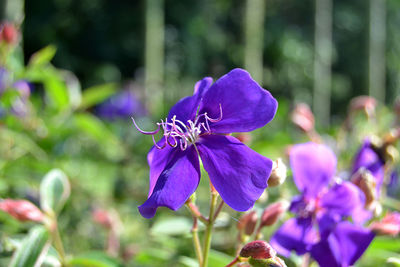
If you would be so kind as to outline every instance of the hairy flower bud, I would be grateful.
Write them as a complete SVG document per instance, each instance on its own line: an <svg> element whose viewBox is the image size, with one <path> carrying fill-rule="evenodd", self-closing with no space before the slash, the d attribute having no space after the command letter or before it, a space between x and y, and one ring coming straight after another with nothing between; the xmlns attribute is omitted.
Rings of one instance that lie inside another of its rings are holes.
<svg viewBox="0 0 400 267"><path fill-rule="evenodd" d="M12 23L6 22L2 24L0 30L0 40L4 40L7 44L14 44L17 42L18 36L18 31L15 26Z"/></svg>
<svg viewBox="0 0 400 267"><path fill-rule="evenodd" d="M372 223L370 227L372 231L378 235L387 235L394 236L399 234L400 232L400 213L394 212L392 213L387 213L384 218L380 222L376 222Z"/></svg>
<svg viewBox="0 0 400 267"><path fill-rule="evenodd" d="M287 174L287 168L285 164L283 162L281 158L278 158L277 160L273 162L273 165L271 174L268 180L268 186L273 187L280 185L285 181Z"/></svg>
<svg viewBox="0 0 400 267"><path fill-rule="evenodd" d="M366 207L370 207L374 202L377 198L376 187L376 181L374 177L370 171L362 167L353 175L351 179L354 184L361 189L361 190L365 195L366 199L365 201L365 205Z"/></svg>
<svg viewBox="0 0 400 267"><path fill-rule="evenodd" d="M350 113L353 113L357 111L364 111L367 116L368 117L372 117L375 115L376 101L373 97L367 96L359 96L354 98L353 98L350 103L349 108Z"/></svg>
<svg viewBox="0 0 400 267"><path fill-rule="evenodd" d="M244 233L247 235L251 235L254 231L257 223L258 217L256 211L252 211L243 215L242 215L238 222L237 227L240 231L244 230Z"/></svg>
<svg viewBox="0 0 400 267"><path fill-rule="evenodd" d="M103 227L107 229L111 229L113 227L114 223L114 221L113 214L112 214L106 210L102 209L95 209L92 213L92 217L93 221L97 223Z"/></svg>
<svg viewBox="0 0 400 267"><path fill-rule="evenodd" d="M314 116L310 108L307 104L303 103L297 103L291 114L291 119L294 124L298 127L305 132L309 132L313 130L315 125L315 121Z"/></svg>
<svg viewBox="0 0 400 267"><path fill-rule="evenodd" d="M240 257L244 257L246 258L251 257L255 259L267 259L272 258L276 256L276 251L265 241L261 240L257 240L246 244L241 250L240 253Z"/></svg>
<svg viewBox="0 0 400 267"><path fill-rule="evenodd" d="M26 200L18 200L6 199L0 202L0 209L9 214L18 220L22 222L29 221L42 222L44 218L44 216L41 210L33 204L30 202Z"/></svg>
<svg viewBox="0 0 400 267"><path fill-rule="evenodd" d="M272 204L265 208L261 218L261 226L259 227L270 226L274 224L275 224L279 217L286 211L290 204L286 201L281 201Z"/></svg>

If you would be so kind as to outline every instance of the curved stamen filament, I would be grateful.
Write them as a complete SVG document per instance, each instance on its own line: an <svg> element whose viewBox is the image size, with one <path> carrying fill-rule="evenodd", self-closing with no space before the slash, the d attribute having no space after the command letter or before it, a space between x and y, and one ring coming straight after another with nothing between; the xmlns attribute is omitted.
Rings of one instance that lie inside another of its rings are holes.
<svg viewBox="0 0 400 267"><path fill-rule="evenodd" d="M136 123L136 122L132 116L131 118L132 120L134 125L139 132L146 135L154 135L158 133L160 129L160 125L158 124L157 123L158 128L154 131L148 132L150 131L145 131L139 128L137 124Z"/></svg>
<svg viewBox="0 0 400 267"><path fill-rule="evenodd" d="M154 135L152 135L152 139L155 147L158 149L162 149L166 147L167 142L165 141L163 145L161 146L159 146L155 140Z"/></svg>
<svg viewBox="0 0 400 267"><path fill-rule="evenodd" d="M208 117L207 113L205 113L205 115L206 119L212 122L218 122L222 120L223 115L222 111L222 107L220 103L219 105L220 111L220 116L216 119L215 119Z"/></svg>

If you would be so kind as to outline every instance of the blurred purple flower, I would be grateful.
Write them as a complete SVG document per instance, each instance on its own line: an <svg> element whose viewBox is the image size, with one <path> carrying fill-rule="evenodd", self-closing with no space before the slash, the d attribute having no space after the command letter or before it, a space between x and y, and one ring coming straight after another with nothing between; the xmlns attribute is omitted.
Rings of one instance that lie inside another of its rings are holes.
<svg viewBox="0 0 400 267"><path fill-rule="evenodd" d="M271 244L278 252L286 257L290 256L290 251L294 250L299 256L309 251L317 262L322 262L321 266L336 266L340 267L352 265L363 253L373 238L373 234L361 227L341 221L351 215L364 205L362 192L352 183L344 181L340 183L333 180L336 170L337 159L332 151L324 145L312 143L294 145L290 152L290 161L294 181L301 194L293 199L290 209L297 216L285 222L271 238ZM353 240L353 236L359 238L359 241Z"/></svg>
<svg viewBox="0 0 400 267"><path fill-rule="evenodd" d="M145 109L142 104L131 90L125 90L113 96L98 106L96 112L98 116L105 119L114 120L120 118L127 118L133 116L141 116L146 113Z"/></svg>
<svg viewBox="0 0 400 267"><path fill-rule="evenodd" d="M193 96L185 97L172 107L166 120L158 124L158 130L151 132L145 132L139 129L134 120L135 127L143 133L153 135L153 140L155 144L148 154L148 160L150 167L150 188L147 201L139 207L140 214L147 219L154 216L158 207L164 206L174 210L178 210L194 192L199 184L200 174L199 155L203 163L205 169L208 173L212 184L227 204L235 210L244 211L252 207L267 186L267 181L272 169L272 161L250 149L237 139L226 134L233 132L246 132L254 130L263 126L272 120L275 115L277 107L277 102L270 93L262 88L250 77L249 73L241 69L234 69L212 84L212 79L207 77L196 83ZM161 126L164 132L163 137L156 143L154 139L154 135L159 131Z"/></svg>
<svg viewBox="0 0 400 267"><path fill-rule="evenodd" d="M4 67L0 67L0 95L7 87L9 77L9 73L8 72Z"/></svg>
<svg viewBox="0 0 400 267"><path fill-rule="evenodd" d="M384 161L380 155L374 149L371 144L370 140L365 140L362 146L356 155L354 159L352 172L355 173L361 168L363 167L372 173L376 180L376 189L379 197L379 191L384 179Z"/></svg>
<svg viewBox="0 0 400 267"><path fill-rule="evenodd" d="M11 110L12 113L17 116L22 117L26 116L29 112L29 109L28 100L31 93L31 86L27 81L23 80L20 80L15 82L12 86L12 88L13 88L19 92L19 97L13 102Z"/></svg>
<svg viewBox="0 0 400 267"><path fill-rule="evenodd" d="M399 175L398 170L393 170L390 175L390 178L387 187L387 193L389 196L396 197L399 187Z"/></svg>

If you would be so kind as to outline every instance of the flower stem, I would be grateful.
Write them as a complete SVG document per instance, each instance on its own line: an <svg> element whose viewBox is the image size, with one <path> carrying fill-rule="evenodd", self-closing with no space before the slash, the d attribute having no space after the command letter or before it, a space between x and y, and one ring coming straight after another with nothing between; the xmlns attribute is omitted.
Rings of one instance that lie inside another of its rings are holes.
<svg viewBox="0 0 400 267"><path fill-rule="evenodd" d="M193 226L191 231L192 233L193 242L195 249L196 254L199 264L200 267L203 261L203 256L201 248L201 246L198 234L198 219L195 217L193 217Z"/></svg>
<svg viewBox="0 0 400 267"><path fill-rule="evenodd" d="M222 209L225 202L221 199L221 201L218 206L218 207L213 216L213 220L215 221Z"/></svg>
<svg viewBox="0 0 400 267"><path fill-rule="evenodd" d="M216 207L218 194L211 184L211 201L209 215L208 221L206 225L205 235L203 251L203 261L201 266L203 267L207 267L208 265L208 256L211 245L212 230L214 222L216 218L215 216L214 218L214 211Z"/></svg>
<svg viewBox="0 0 400 267"><path fill-rule="evenodd" d="M57 220L54 215L53 221L53 225L51 233L53 238L54 246L58 253L60 257L61 266L63 267L67 266L66 261L65 253L61 238L58 226Z"/></svg>
<svg viewBox="0 0 400 267"><path fill-rule="evenodd" d="M187 208L188 208L191 213L193 217L195 217L201 221L205 224L209 223L208 222L208 219L203 216L196 205L192 202L191 203L190 198L186 203Z"/></svg>
<svg viewBox="0 0 400 267"><path fill-rule="evenodd" d="M229 267L233 266L237 263L240 262L237 256L234 260L224 267Z"/></svg>

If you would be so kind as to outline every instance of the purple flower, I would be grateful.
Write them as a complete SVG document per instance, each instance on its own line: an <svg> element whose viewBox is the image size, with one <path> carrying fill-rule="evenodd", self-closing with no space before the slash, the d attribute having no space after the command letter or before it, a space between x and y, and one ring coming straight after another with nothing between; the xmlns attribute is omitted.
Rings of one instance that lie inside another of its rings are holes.
<svg viewBox="0 0 400 267"><path fill-rule="evenodd" d="M146 113L143 106L131 90L125 90L113 96L97 107L96 112L98 116L106 119L113 120L120 118L125 118L130 117L134 115L136 116L143 115Z"/></svg>
<svg viewBox="0 0 400 267"><path fill-rule="evenodd" d="M373 234L361 227L342 221L364 205L362 192L353 184L345 181L339 182L334 179L336 168L337 160L333 152L324 145L312 143L294 145L290 152L290 163L293 173L293 179L301 194L293 199L290 209L297 216L285 222L271 238L271 244L278 252L286 257L290 256L290 251L294 250L299 255L309 252L319 262L329 262L330 265L320 265L324 266L336 266L340 267L352 265L363 253L373 238ZM353 239L359 237L359 241Z"/></svg>
<svg viewBox="0 0 400 267"><path fill-rule="evenodd" d="M0 95L7 87L9 77L9 73L8 72L5 68L1 67L0 68Z"/></svg>
<svg viewBox="0 0 400 267"><path fill-rule="evenodd" d="M366 169L371 172L374 177L375 177L377 186L376 187L379 196L379 191L384 179L384 161L378 153L373 147L369 140L365 140L362 146L356 155L353 164L353 168L352 172L354 173L358 171L362 167Z"/></svg>
<svg viewBox="0 0 400 267"><path fill-rule="evenodd" d="M13 88L19 92L19 97L14 101L12 105L11 112L17 116L22 117L26 116L29 112L29 108L28 101L31 91L31 86L27 81L23 80L17 80L12 86Z"/></svg>
<svg viewBox="0 0 400 267"><path fill-rule="evenodd" d="M139 210L143 217L150 218L154 216L158 207L164 206L174 210L179 209L197 188L200 178L199 155L203 163L205 169L208 173L212 184L226 203L235 210L244 211L252 207L267 186L267 181L272 169L272 161L248 148L237 139L226 134L233 132L245 132L260 128L272 120L275 115L277 107L277 102L268 91L261 88L250 76L247 72L241 69L234 69L213 84L211 78L207 77L196 83L193 96L183 98L172 107L167 118L158 123L158 130L151 132L145 132L139 129L134 120L135 125L142 133L154 135L162 128L164 132L163 137L153 146L148 155L148 162L150 166L150 187L147 201L143 205L139 206Z"/></svg>

